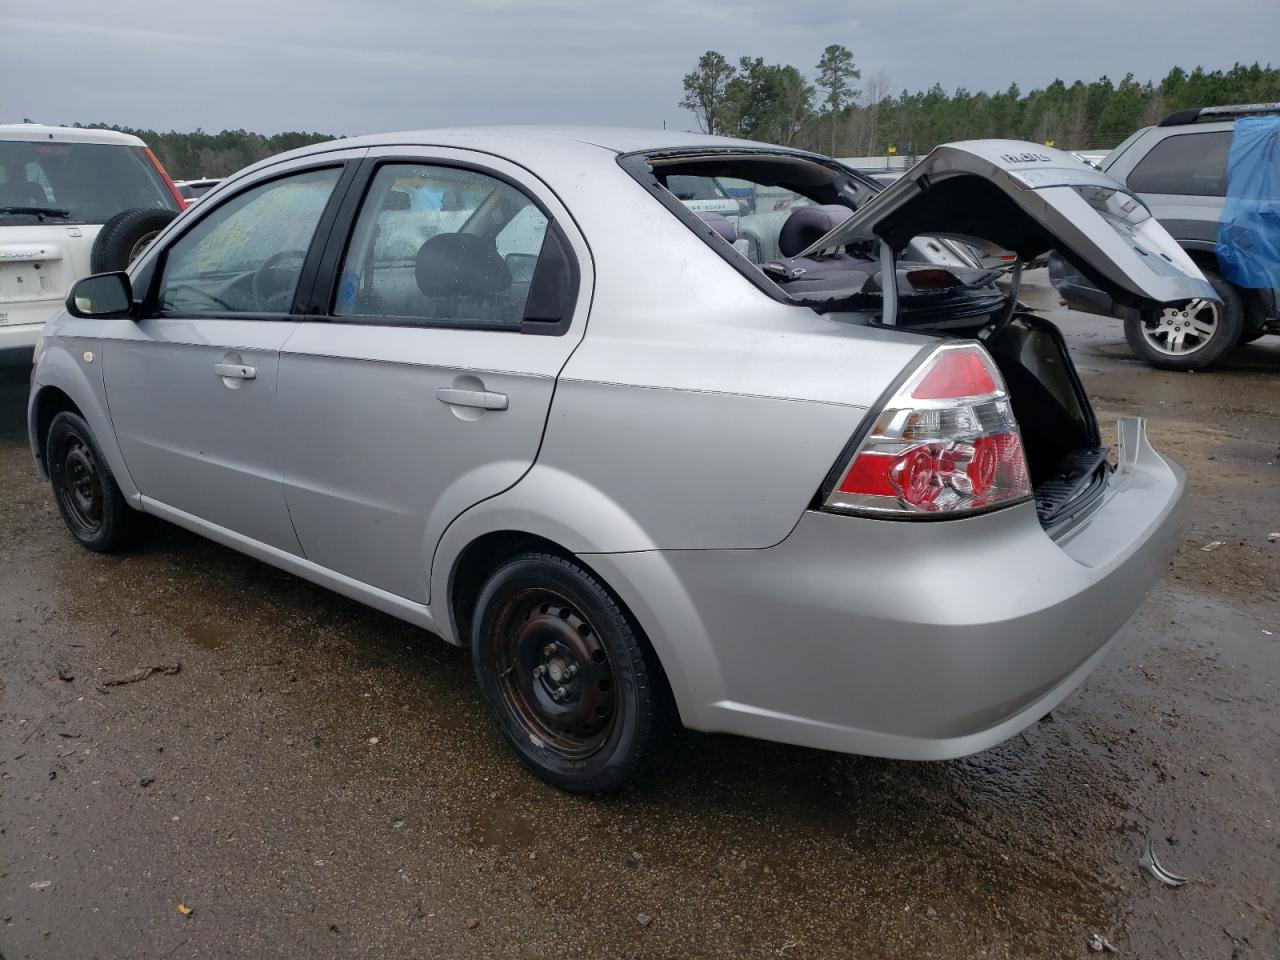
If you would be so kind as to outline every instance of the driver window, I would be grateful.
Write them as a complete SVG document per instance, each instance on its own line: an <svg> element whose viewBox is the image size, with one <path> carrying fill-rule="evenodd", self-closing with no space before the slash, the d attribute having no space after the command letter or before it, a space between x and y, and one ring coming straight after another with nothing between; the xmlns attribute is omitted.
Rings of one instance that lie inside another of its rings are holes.
<svg viewBox="0 0 1280 960"><path fill-rule="evenodd" d="M161 314L172 315L247 313L287 313L292 303L307 250L321 216L340 175L340 168L325 168L279 179L254 187L220 205L168 249L158 299Z"/></svg>

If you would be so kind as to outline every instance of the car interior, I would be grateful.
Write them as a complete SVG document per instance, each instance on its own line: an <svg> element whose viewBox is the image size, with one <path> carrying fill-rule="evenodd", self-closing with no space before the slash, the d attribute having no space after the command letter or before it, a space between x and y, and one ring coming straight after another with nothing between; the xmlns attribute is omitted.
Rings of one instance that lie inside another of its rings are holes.
<svg viewBox="0 0 1280 960"><path fill-rule="evenodd" d="M420 174L375 179L365 200L366 208L379 211L370 221L363 217L357 222L340 279L334 314L433 320L465 320L485 324L519 324L523 317L548 220L528 197L508 185L469 171L433 168Z"/></svg>

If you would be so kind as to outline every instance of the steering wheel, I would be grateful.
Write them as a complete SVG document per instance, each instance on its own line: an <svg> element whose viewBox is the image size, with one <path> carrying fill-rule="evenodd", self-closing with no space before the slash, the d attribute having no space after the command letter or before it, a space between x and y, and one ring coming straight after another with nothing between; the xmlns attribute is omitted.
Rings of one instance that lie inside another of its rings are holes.
<svg viewBox="0 0 1280 960"><path fill-rule="evenodd" d="M266 258L252 273L250 283L250 292L258 308L264 312L279 312L288 310L294 289L306 252L301 250L284 250L276 253ZM280 264L295 259L300 262L297 270L281 267Z"/></svg>

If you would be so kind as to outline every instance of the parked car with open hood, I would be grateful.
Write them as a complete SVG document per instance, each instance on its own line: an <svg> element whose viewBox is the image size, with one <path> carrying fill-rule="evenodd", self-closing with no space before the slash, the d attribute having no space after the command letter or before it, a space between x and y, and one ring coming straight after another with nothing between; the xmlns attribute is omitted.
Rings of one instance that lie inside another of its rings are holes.
<svg viewBox="0 0 1280 960"><path fill-rule="evenodd" d="M90 550L118 549L138 533L140 512L161 517L469 647L482 697L511 748L538 776L567 789L603 792L627 783L655 757L676 724L834 750L913 759L958 757L1002 742L1048 712L1092 671L1166 564L1183 474L1148 443L1141 419L1123 419L1113 463L1059 331L1018 303L982 267L944 267L926 258L928 238L959 236L998 244L1026 261L1055 246L1120 300L1144 306L1213 295L1200 272L1115 181L1060 152L1004 140L945 145L880 194L823 156L736 140L649 131L517 128L425 131L355 138L307 147L247 168L164 232L128 270L80 281L39 346L28 408L31 446L72 535ZM689 209L673 178L722 177L805 199L778 228L779 258L761 265L744 256L722 213Z"/></svg>
<svg viewBox="0 0 1280 960"><path fill-rule="evenodd" d="M62 305L72 284L79 278L105 270L120 269L183 208L183 202L155 155L136 137L108 130L56 127L25 123L0 126L0 364L29 364L41 326Z"/></svg>

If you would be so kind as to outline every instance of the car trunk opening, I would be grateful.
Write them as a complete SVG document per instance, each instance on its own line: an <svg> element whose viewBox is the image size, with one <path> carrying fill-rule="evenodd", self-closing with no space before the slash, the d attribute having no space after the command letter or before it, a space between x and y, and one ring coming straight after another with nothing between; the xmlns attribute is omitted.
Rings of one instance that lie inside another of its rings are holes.
<svg viewBox="0 0 1280 960"><path fill-rule="evenodd" d="M1004 377L1021 434L1039 519L1048 527L1077 514L1104 489L1109 469L1094 413L1069 355L1064 338L1052 323L1030 314L1015 314L1011 321L985 344Z"/></svg>

